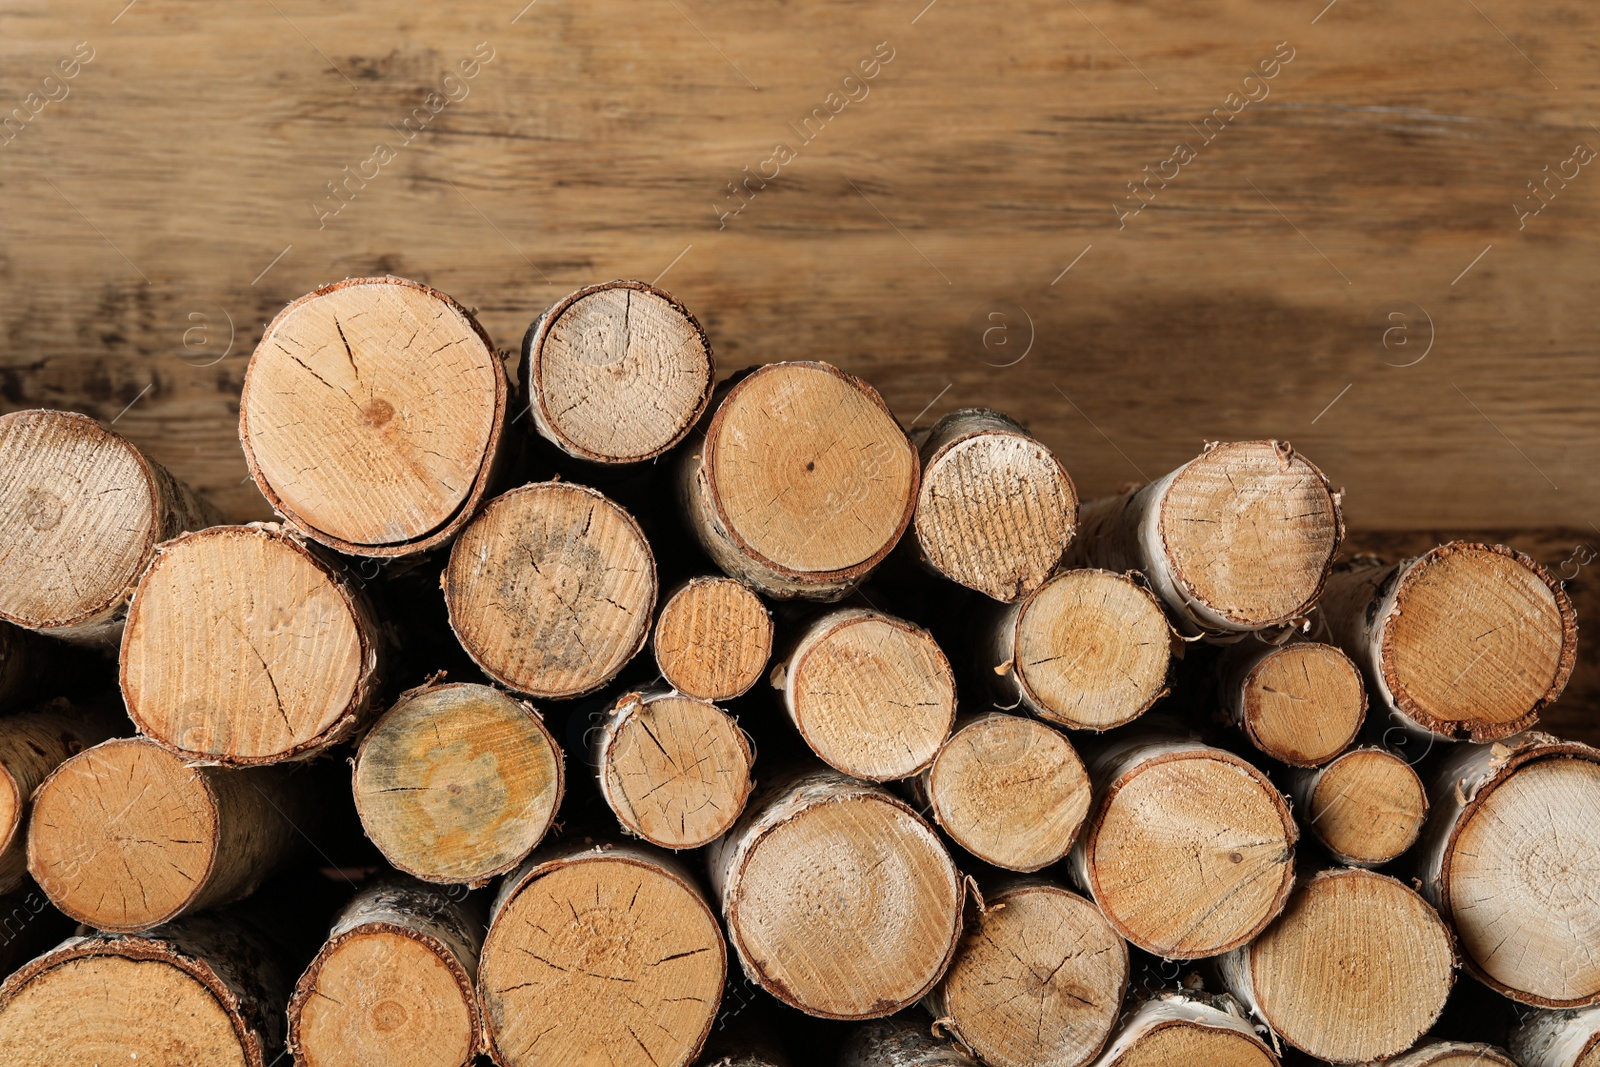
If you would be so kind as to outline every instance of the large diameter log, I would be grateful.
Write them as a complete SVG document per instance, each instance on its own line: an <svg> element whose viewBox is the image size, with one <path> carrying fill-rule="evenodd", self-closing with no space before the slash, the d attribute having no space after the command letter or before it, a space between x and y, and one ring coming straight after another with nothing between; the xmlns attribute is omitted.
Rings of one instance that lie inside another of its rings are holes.
<svg viewBox="0 0 1600 1067"><path fill-rule="evenodd" d="M1407 724L1441 737L1491 741L1533 726L1541 710L1560 695L1574 667L1577 634L1575 614L1569 597L1552 577L1531 558L1505 547L1454 541L1391 567L1365 562L1334 573L1322 606L1322 629L1365 670L1377 705L1397 711Z"/></svg>
<svg viewBox="0 0 1600 1067"><path fill-rule="evenodd" d="M470 1067L480 1046L481 1023L473 984L484 932L482 909L469 902L464 888L445 889L398 877L380 880L361 889L336 917L328 938L298 982L288 1005L289 1049L301 1067L385 1067L402 1063L416 1067Z"/></svg>
<svg viewBox="0 0 1600 1067"><path fill-rule="evenodd" d="M61 698L26 712L0 717L0 895L21 889L27 875L26 826L35 790L60 763L112 736L118 726L112 715L99 709L77 706Z"/></svg>
<svg viewBox="0 0 1600 1067"><path fill-rule="evenodd" d="M1173 632L1156 598L1131 576L1093 568L1060 572L1022 600L986 622L979 644L982 673L992 678L996 702L1007 707L1020 706L1049 721L1069 728L1102 731L1133 721L1167 693L1175 640Z"/></svg>
<svg viewBox="0 0 1600 1067"><path fill-rule="evenodd" d="M1344 652L1329 644L1299 640L1279 646L1265 646L1247 640L1227 650L1218 666L1220 707L1225 720L1246 737L1253 747L1273 759L1295 767L1319 766L1345 750L1355 739L1365 719L1367 699L1360 671Z"/></svg>
<svg viewBox="0 0 1600 1067"><path fill-rule="evenodd" d="M371 713L385 639L364 597L337 570L275 524L215 527L162 544L140 582L123 637L120 668L122 690L130 716L144 734L186 758L232 765L264 764L310 757L350 735Z"/></svg>
<svg viewBox="0 0 1600 1067"><path fill-rule="evenodd" d="M619 280L582 288L558 301L531 325L524 339L520 378L536 432L573 457L600 463L634 463L658 457L687 435L709 404L715 365L710 344L697 319L673 296L644 282Z"/></svg>
<svg viewBox="0 0 1600 1067"><path fill-rule="evenodd" d="M1547 1067L1530 1059L1513 1059L1506 1051L1489 1044L1457 1041L1438 1041L1425 1044L1402 1056L1386 1061L1388 1067Z"/></svg>
<svg viewBox="0 0 1600 1067"><path fill-rule="evenodd" d="M714 893L745 974L782 1002L825 1019L865 1019L891 1014L927 995L950 963L962 929L963 880L934 831L909 807L884 789L820 768L779 778L754 799L739 822L707 852Z"/></svg>
<svg viewBox="0 0 1600 1067"><path fill-rule="evenodd" d="M1137 570L1144 574L1182 632L1220 636L1291 624L1305 617L1316 603L1344 532L1340 503L1321 471L1282 441L1253 441L1217 444L1177 470L1126 495L1087 502L1081 508L1079 533L1068 559L1118 571Z"/></svg>
<svg viewBox="0 0 1600 1067"><path fill-rule="evenodd" d="M1305 826L1342 864L1375 867L1399 857L1417 841L1430 808L1423 783L1411 765L1391 751L1376 747L1363 747L1346 752L1320 768L1299 769L1289 774L1289 787Z"/></svg>
<svg viewBox="0 0 1600 1067"><path fill-rule="evenodd" d="M542 698L567 698L591 692L611 680L642 647L648 635L657 593L656 563L642 530L630 514L596 490L560 481L525 485L493 499L457 539L441 579L451 626L473 660L494 680L515 691Z"/></svg>
<svg viewBox="0 0 1600 1067"><path fill-rule="evenodd" d="M1430 770L1427 783L1432 808L1416 854L1423 892L1457 930L1464 962L1477 978L1507 997L1537 1007L1572 1007L1600 1003L1600 960L1591 949L1600 938L1600 895L1594 890L1600 877L1600 750L1529 731L1493 744L1457 746Z"/></svg>
<svg viewBox="0 0 1600 1067"><path fill-rule="evenodd" d="M1013 602L1037 589L1060 564L1077 526L1078 497L1073 483L1055 454L1004 414L986 409L961 409L943 417L917 441L923 472L913 523L918 557L931 571L1001 602Z"/></svg>
<svg viewBox="0 0 1600 1067"><path fill-rule="evenodd" d="M1278 1067L1278 1057L1256 1031L1231 996L1214 996L1172 989L1151 996L1126 1013L1093 1067L1237 1067Z"/></svg>
<svg viewBox="0 0 1600 1067"><path fill-rule="evenodd" d="M1454 956L1449 929L1423 897L1397 880L1355 867L1318 872L1299 885L1283 915L1253 943L1222 956L1217 966L1230 992L1255 1012L1283 1041L1317 1058L1338 1064L1386 1059L1410 1048L1440 1015L1453 982Z"/></svg>
<svg viewBox="0 0 1600 1067"><path fill-rule="evenodd" d="M1126 943L1089 900L1043 879L1021 879L984 894L984 911L964 936L946 975L927 1000L927 1008L954 1039L975 1052L988 1067L1079 1067L1096 1057L1117 1021L1128 982L1129 964Z"/></svg>
<svg viewBox="0 0 1600 1067"><path fill-rule="evenodd" d="M845 608L827 612L809 623L772 678L782 688L784 707L803 739L824 762L847 774L867 780L884 781L909 777L925 769L948 737L956 715L956 685L950 664L928 630L871 609Z"/></svg>
<svg viewBox="0 0 1600 1067"><path fill-rule="evenodd" d="M679 487L689 524L703 548L723 571L775 597L835 600L849 592L889 553L912 520L920 469L917 453L877 392L865 383L823 362L774 363L757 369L728 388L705 429L689 439L679 470Z"/></svg>
<svg viewBox="0 0 1600 1067"><path fill-rule="evenodd" d="M846 1041L838 1060L838 1067L978 1067L978 1061L957 1045L935 1037L928 1019L915 1014L868 1022L857 1028Z"/></svg>
<svg viewBox="0 0 1600 1067"><path fill-rule="evenodd" d="M491 1056L504 1067L551 1063L609 1063L621 1067L682 1067L694 1061L712 1028L726 975L726 945L714 915L692 878L668 857L644 847L566 844L536 855L501 884L481 956L478 985Z"/></svg>
<svg viewBox="0 0 1600 1067"><path fill-rule="evenodd" d="M361 743L353 767L353 794L364 831L394 867L427 882L481 885L515 867L537 847L552 826L564 792L562 753L536 710L499 690L471 683L429 684L403 694L395 706L378 719Z"/></svg>
<svg viewBox="0 0 1600 1067"><path fill-rule="evenodd" d="M1519 1067L1600 1067L1600 1006L1562 1010L1541 1009L1530 1012L1511 1033L1509 1047Z"/></svg>
<svg viewBox="0 0 1600 1067"><path fill-rule="evenodd" d="M471 518L500 465L508 386L505 369L488 338L471 314L449 297L420 283L392 277L347 279L312 292L288 305L266 328L246 370L240 405L240 438L251 475L271 505L295 530L342 552L373 557L409 556L446 543Z"/></svg>
<svg viewBox="0 0 1600 1067"><path fill-rule="evenodd" d="M29 409L0 416L0 546L0 619L81 643L115 645L133 587L158 543L217 521L213 510L130 442L80 413Z"/></svg>
<svg viewBox="0 0 1600 1067"><path fill-rule="evenodd" d="M658 617L653 637L653 652L657 666L668 683L682 694L712 702L732 699L747 692L761 676L772 651L774 628L771 613L756 593L745 583L721 576L699 576L677 587L665 600Z"/></svg>
<svg viewBox="0 0 1600 1067"><path fill-rule="evenodd" d="M282 768L229 769L191 765L147 739L131 738L110 740L80 753L53 770L35 793L27 840L28 870L56 907L74 919L99 930L127 932L147 929L185 914L243 899L289 858L298 833L293 821L303 809L300 793Z"/></svg>

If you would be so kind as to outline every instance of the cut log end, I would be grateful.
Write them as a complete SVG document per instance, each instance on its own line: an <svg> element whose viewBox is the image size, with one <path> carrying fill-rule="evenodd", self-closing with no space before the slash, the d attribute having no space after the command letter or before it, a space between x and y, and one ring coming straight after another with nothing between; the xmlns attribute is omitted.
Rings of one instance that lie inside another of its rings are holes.
<svg viewBox="0 0 1600 1067"><path fill-rule="evenodd" d="M1439 1041L1426 1044L1400 1057L1387 1061L1388 1067L1519 1067L1518 1063L1502 1049L1484 1043L1452 1041ZM1531 1062L1520 1067L1536 1067Z"/></svg>
<svg viewBox="0 0 1600 1067"><path fill-rule="evenodd" d="M1170 990L1159 993L1128 1011L1094 1067L1191 1067L1201 1064L1211 1067L1278 1067L1279 1059L1246 1019L1236 1002L1227 997L1210 997L1182 991Z"/></svg>
<svg viewBox="0 0 1600 1067"><path fill-rule="evenodd" d="M1417 839L1427 815L1428 803L1423 784L1413 768L1397 755L1383 749L1361 748L1338 757L1320 771L1305 800L1305 823L1315 836L1342 862L1365 866L1379 866L1403 854Z"/></svg>
<svg viewBox="0 0 1600 1067"><path fill-rule="evenodd" d="M1269 651L1247 671L1236 693L1223 694L1230 704L1236 702L1245 732L1254 746L1266 755L1292 766L1316 766L1328 761L1352 744L1365 718L1367 701L1359 670L1343 652L1330 645L1312 642L1295 642Z"/></svg>
<svg viewBox="0 0 1600 1067"><path fill-rule="evenodd" d="M64 761L111 736L120 724L100 708L76 706L62 697L31 710L0 717L0 894L12 893L23 886L27 870L25 825L31 796L47 776Z"/></svg>
<svg viewBox="0 0 1600 1067"><path fill-rule="evenodd" d="M721 577L701 577L690 580L667 599L659 614L653 641L654 658L666 681L683 694L708 701L730 700L748 691L760 677L771 654L774 632L772 616L757 594L743 582Z"/></svg>

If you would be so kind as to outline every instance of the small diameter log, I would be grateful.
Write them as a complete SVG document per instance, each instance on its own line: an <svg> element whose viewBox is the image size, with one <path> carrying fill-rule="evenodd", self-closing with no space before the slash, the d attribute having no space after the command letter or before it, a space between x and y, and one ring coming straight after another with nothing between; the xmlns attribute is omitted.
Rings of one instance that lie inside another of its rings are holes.
<svg viewBox="0 0 1600 1067"><path fill-rule="evenodd" d="M473 985L484 930L481 910L468 902L464 888L444 889L397 876L364 887L339 913L325 944L299 980L288 1005L289 1049L301 1067L386 1067L402 1063L416 1067L470 1067L480 1046L481 1023Z"/></svg>
<svg viewBox="0 0 1600 1067"><path fill-rule="evenodd" d="M130 716L143 733L185 758L241 766L307 758L350 735L369 716L378 682L382 634L364 598L337 570L275 524L215 527L162 544L141 580L129 613L121 650L121 686Z"/></svg>
<svg viewBox="0 0 1600 1067"><path fill-rule="evenodd" d="M451 626L473 660L493 679L515 691L537 697L566 698L589 693L610 681L645 644L657 595L656 563L641 529L630 514L596 490L560 481L525 485L493 499L457 539L441 579Z"/></svg>
<svg viewBox="0 0 1600 1067"><path fill-rule="evenodd" d="M956 844L985 862L1012 871L1034 871L1060 860L1071 848L1090 806L1091 790L1086 771L1070 741L1062 733L1036 720L997 712L961 718L929 768L912 781L917 800Z"/></svg>
<svg viewBox="0 0 1600 1067"><path fill-rule="evenodd" d="M1219 443L1175 471L1129 494L1084 503L1070 560L1119 571L1138 570L1145 575L1183 633L1219 636L1291 624L1305 617L1317 601L1344 532L1339 500L1320 470L1282 441Z"/></svg>
<svg viewBox="0 0 1600 1067"><path fill-rule="evenodd" d="M873 610L847 608L827 612L809 623L786 659L772 673L773 684L781 688L786 712L807 744L825 763L857 778L878 781L906 778L926 768L948 737L955 718L956 685L950 664L928 630Z"/></svg>
<svg viewBox="0 0 1600 1067"><path fill-rule="evenodd" d="M1536 1010L1530 1013L1513 1029L1508 1044L1515 1063L1521 1067L1600 1067L1600 1006L1568 1010Z"/></svg>
<svg viewBox="0 0 1600 1067"><path fill-rule="evenodd" d="M1364 563L1334 573L1321 610L1326 632L1366 671L1376 704L1398 711L1404 722L1440 737L1492 741L1533 726L1541 710L1560 695L1574 667L1577 630L1572 603L1559 584L1531 558L1503 546L1453 542L1391 567Z"/></svg>
<svg viewBox="0 0 1600 1067"><path fill-rule="evenodd" d="M1298 886L1281 918L1252 943L1222 956L1217 965L1227 988L1287 1043L1319 1059L1339 1064L1387 1059L1411 1047L1441 1013L1453 981L1454 957L1449 929L1421 896L1395 879L1357 868L1320 871Z"/></svg>
<svg viewBox="0 0 1600 1067"><path fill-rule="evenodd" d="M1565 1008L1600 1003L1600 960L1591 949L1600 939L1600 750L1530 731L1491 745L1454 747L1429 773L1427 785L1432 809L1417 852L1422 891L1457 930L1465 965L1485 984L1516 1001L1538 1007Z"/></svg>
<svg viewBox="0 0 1600 1067"><path fill-rule="evenodd" d="M929 1020L919 1014L877 1020L858 1027L847 1040L838 1060L838 1067L979 1067L978 1061L957 1045L935 1037Z"/></svg>
<svg viewBox="0 0 1600 1067"><path fill-rule="evenodd" d="M1413 768L1400 757L1381 747L1361 747L1345 753L1320 768L1298 769L1288 776L1290 790L1304 825L1342 864L1375 867L1397 858L1417 841L1429 809L1424 785Z"/></svg>
<svg viewBox="0 0 1600 1067"><path fill-rule="evenodd" d="M931 571L1001 602L1013 602L1037 589L1059 566L1076 529L1078 500L1074 485L1056 455L1005 414L985 409L961 409L943 417L917 441L923 474L913 521L919 558Z"/></svg>
<svg viewBox="0 0 1600 1067"><path fill-rule="evenodd" d="M59 698L27 712L0 717L0 894L7 894L22 888L27 874L26 825L30 809L30 799L38 787L57 765L113 735L118 725L110 714L79 706Z"/></svg>
<svg viewBox="0 0 1600 1067"><path fill-rule="evenodd" d="M1227 650L1218 666L1220 706L1224 721L1241 732L1255 748L1275 760L1297 767L1319 766L1349 747L1364 722L1367 702L1360 671L1344 653L1332 645L1300 640L1279 646L1265 646L1247 640Z"/></svg>
<svg viewBox="0 0 1600 1067"><path fill-rule="evenodd" d="M1296 827L1283 797L1260 771L1231 753L1177 736L1126 737L1099 747L1087 761L1096 796L1088 824L1070 855L1074 880L1091 894L1118 932L1140 948L1167 959L1195 959L1214 955L1250 941L1280 912L1293 883Z"/></svg>
<svg viewBox="0 0 1600 1067"><path fill-rule="evenodd" d="M1043 879L1022 879L984 894L984 912L964 936L945 977L927 999L927 1008L944 1030L991 1067L1080 1067L1098 1055L1117 1020L1128 982L1129 964L1126 944L1090 901Z"/></svg>
<svg viewBox="0 0 1600 1067"><path fill-rule="evenodd" d="M708 859L714 893L746 975L781 1001L815 1016L838 1019L865 1019L891 1014L925 996L948 967L961 933L964 892L962 878L933 830L908 806L881 788L820 768L779 779L754 801L732 830L709 848Z"/></svg>
<svg viewBox="0 0 1600 1067"><path fill-rule="evenodd" d="M353 768L353 794L364 831L394 867L428 882L482 885L525 860L552 826L564 791L562 751L534 708L492 687L466 683L428 685L409 691L377 721L361 743Z"/></svg>
<svg viewBox="0 0 1600 1067"><path fill-rule="evenodd" d="M1070 728L1102 731L1131 722L1167 693L1175 637L1156 599L1131 576L1087 568L1060 573L1017 604L1005 609L986 627L980 640L981 670L993 679L996 702L1005 707L1021 706L1044 719Z"/></svg>
<svg viewBox="0 0 1600 1067"><path fill-rule="evenodd" d="M688 580L667 597L659 613L653 639L653 650L657 666L668 683L682 694L710 701L728 700L746 693L762 674L772 651L774 628L771 614L756 592L740 581L723 577L702 576Z"/></svg>
<svg viewBox="0 0 1600 1067"><path fill-rule="evenodd" d="M712 560L727 574L748 581L770 597L836 600L852 590L888 554L912 520L920 468L917 453L877 392L862 381L821 362L791 362L762 366L729 387L706 428L689 441L679 470L681 495L690 527Z"/></svg>
<svg viewBox="0 0 1600 1067"><path fill-rule="evenodd" d="M29 409L0 416L0 546L0 619L80 643L115 644L133 587L158 543L217 521L213 510L131 443L81 413Z"/></svg>
<svg viewBox="0 0 1600 1067"><path fill-rule="evenodd" d="M1387 1067L1545 1067L1533 1060L1515 1060L1502 1049L1483 1043L1455 1041L1437 1041L1423 1045L1406 1054L1387 1061Z"/></svg>
<svg viewBox="0 0 1600 1067"><path fill-rule="evenodd" d="M1233 998L1173 990L1157 993L1127 1013L1092 1067L1278 1067L1279 1059L1256 1031Z"/></svg>
<svg viewBox="0 0 1600 1067"><path fill-rule="evenodd" d="M696 318L673 296L644 282L619 280L582 288L557 302L531 325L524 339L520 378L536 432L573 457L600 463L634 463L658 457L686 436L708 406L714 377L714 361L710 343Z"/></svg>
<svg viewBox="0 0 1600 1067"><path fill-rule="evenodd" d="M748 740L730 715L711 703L663 690L624 693L612 706L592 735L590 755L602 796L625 830L658 846L675 850L701 847L725 833L742 812L752 788L754 754Z"/></svg>
<svg viewBox="0 0 1600 1067"><path fill-rule="evenodd" d="M240 403L240 438L251 476L274 509L297 531L342 552L373 557L411 556L446 543L473 516L501 461L508 385L503 362L472 315L449 297L424 285L396 277L348 279L317 290L291 303L268 324L247 368Z"/></svg>
<svg viewBox="0 0 1600 1067"><path fill-rule="evenodd" d="M621 1067L684 1067L695 1059L712 1028L726 975L726 945L714 915L692 878L667 856L643 847L570 844L534 856L501 884L480 961L478 987L491 1056L504 1067L551 1063L609 1063Z"/></svg>
<svg viewBox="0 0 1600 1067"><path fill-rule="evenodd" d="M238 770L190 765L147 739L127 738L108 741L79 753L56 768L35 792L27 839L28 871L60 911L98 930L129 932L147 929L180 916L245 898L290 857L297 833L292 821L302 809L299 793L281 767Z"/></svg>

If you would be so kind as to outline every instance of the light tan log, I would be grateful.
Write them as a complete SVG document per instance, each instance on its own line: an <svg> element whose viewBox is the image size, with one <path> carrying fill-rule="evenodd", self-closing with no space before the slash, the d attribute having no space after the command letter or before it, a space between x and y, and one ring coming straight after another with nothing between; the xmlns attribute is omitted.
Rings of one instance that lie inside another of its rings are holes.
<svg viewBox="0 0 1600 1067"><path fill-rule="evenodd" d="M60 911L98 930L129 932L146 929L186 914L243 899L289 858L298 833L293 823L302 816L302 791L283 768L228 769L189 765L160 746L141 738L113 739L79 753L56 768L35 792L27 839L28 871Z"/></svg>
<svg viewBox="0 0 1600 1067"><path fill-rule="evenodd" d="M715 705L666 690L650 690L622 694L592 733L590 757L602 796L625 830L658 846L675 850L701 847L725 833L742 812L751 790L754 755L749 741L730 715Z"/></svg>
<svg viewBox="0 0 1600 1067"><path fill-rule="evenodd" d="M1428 813L1428 799L1422 782L1411 765L1394 753L1379 747L1361 747L1340 755L1322 767L1296 770L1289 775L1290 790L1304 825L1342 864L1377 867L1400 856L1416 842Z"/></svg>
<svg viewBox="0 0 1600 1067"><path fill-rule="evenodd" d="M927 999L927 1007L942 1028L991 1067L1079 1067L1097 1056L1118 1018L1128 982L1129 964L1126 943L1089 900L1044 879L1023 877L984 892L984 911L964 936L944 978Z"/></svg>
<svg viewBox="0 0 1600 1067"><path fill-rule="evenodd" d="M481 1023L473 983L484 932L482 908L469 903L464 887L438 888L405 877L390 877L363 887L336 917L328 939L298 981L288 1007L290 1052L301 1067L471 1067L480 1045Z"/></svg>
<svg viewBox="0 0 1600 1067"><path fill-rule="evenodd" d="M1402 1056L1386 1061L1387 1067L1538 1067L1531 1061L1524 1061L1520 1064L1503 1050L1485 1043L1454 1041L1438 1041L1425 1044Z"/></svg>
<svg viewBox="0 0 1600 1067"><path fill-rule="evenodd" d="M915 435L923 471L913 523L919 559L933 572L1001 602L1013 602L1037 589L1058 566L1076 530L1078 499L1073 483L1055 454L1009 417L993 410L968 408L945 415L931 429Z"/></svg>
<svg viewBox="0 0 1600 1067"><path fill-rule="evenodd" d="M232 765L262 764L306 758L351 735L371 713L387 641L363 595L336 569L274 523L215 527L162 544L141 580L129 613L121 650L121 686L130 716L144 734L186 758Z"/></svg>
<svg viewBox="0 0 1600 1067"><path fill-rule="evenodd" d="M1352 744L1365 719L1367 699L1360 671L1344 652L1329 644L1298 640L1277 647L1247 640L1227 649L1218 666L1220 707L1225 720L1244 735L1255 748L1271 758L1297 768L1324 764Z"/></svg>
<svg viewBox="0 0 1600 1067"><path fill-rule="evenodd" d="M1427 784L1432 809L1416 854L1422 890L1458 932L1464 964L1485 984L1520 1003L1541 1007L1571 1007L1600 1003L1600 962L1592 948L1600 939L1600 750L1530 731L1487 745L1455 745L1428 773Z"/></svg>
<svg viewBox="0 0 1600 1067"><path fill-rule="evenodd" d="M558 301L531 325L524 339L520 378L536 432L573 457L601 463L633 463L657 457L679 442L700 418L709 403L715 370L711 346L696 318L673 296L644 282L620 280L584 287Z"/></svg>
<svg viewBox="0 0 1600 1067"><path fill-rule="evenodd" d="M1144 999L1124 1015L1094 1067L1278 1067L1279 1059L1256 1031L1232 997L1171 990Z"/></svg>
<svg viewBox="0 0 1600 1067"><path fill-rule="evenodd" d="M0 1063L23 1065L204 1065L208 1067L271 1067L283 1042L287 982L272 954L257 936L223 916L204 915L187 918L141 935L98 934L71 938L22 967L0 984Z"/></svg>
<svg viewBox="0 0 1600 1067"><path fill-rule="evenodd" d="M1173 632L1155 598L1134 577L1093 568L1060 572L1019 603L1006 608L985 625L980 643L980 669L993 679L996 702L1007 708L1020 706L1045 719L1070 728L1102 731L1133 721L1167 693L1175 641Z"/></svg>
<svg viewBox="0 0 1600 1067"><path fill-rule="evenodd" d="M930 1020L918 1013L877 1020L860 1025L848 1038L838 1060L838 1067L979 1067L978 1061L957 1045L934 1036Z"/></svg>
<svg viewBox="0 0 1600 1067"><path fill-rule="evenodd" d="M726 945L716 919L692 877L667 856L644 846L606 846L578 840L537 854L503 882L496 899L480 963L478 987L491 1056L504 1067L551 1063L607 1063L622 1067L684 1067L695 1060L714 1023L726 974Z"/></svg>
<svg viewBox="0 0 1600 1067"><path fill-rule="evenodd" d="M504 365L487 336L469 312L446 295L417 282L391 277L345 279L289 303L267 326L247 368L240 403L239 435L250 473L273 508L297 531L342 552L373 557L409 556L445 544L472 517L501 464L508 386Z"/></svg>
<svg viewBox="0 0 1600 1067"><path fill-rule="evenodd" d="M8 894L22 888L27 872L26 827L31 807L30 798L49 773L68 758L111 737L121 724L106 710L73 704L61 697L26 712L0 717L0 894Z"/></svg>
<svg viewBox="0 0 1600 1067"><path fill-rule="evenodd" d="M1120 571L1137 570L1145 575L1182 633L1221 636L1291 624L1305 617L1315 605L1344 532L1340 502L1320 470L1282 441L1248 441L1212 445L1199 457L1158 480L1122 496L1089 501L1081 508L1079 534L1068 554L1071 561Z"/></svg>
<svg viewBox="0 0 1600 1067"><path fill-rule="evenodd" d="M1014 871L1032 872L1061 860L1069 851L1088 811L1091 793L1087 772L1071 742L1060 732L1036 720L994 711L960 718L949 740L942 746L930 767L911 781L919 803L956 844L988 864Z"/></svg>
<svg viewBox="0 0 1600 1067"><path fill-rule="evenodd" d="M1454 541L1391 567L1364 560L1331 576L1317 632L1340 646L1366 671L1375 706L1398 711L1404 723L1441 737L1491 741L1533 726L1541 710L1560 695L1574 666L1577 631L1572 603L1557 581L1529 557L1502 546Z"/></svg>
<svg viewBox="0 0 1600 1067"><path fill-rule="evenodd" d="M353 794L364 831L393 866L427 882L481 885L515 867L535 849L553 824L564 790L562 753L536 709L492 687L467 683L429 684L407 692L376 722L361 743L353 767Z"/></svg>
<svg viewBox="0 0 1600 1067"><path fill-rule="evenodd" d="M1151 733L1101 744L1085 752L1095 797L1088 824L1069 855L1074 881L1091 894L1114 926L1133 944L1165 959L1192 959L1214 955L1250 941L1281 911L1293 882L1296 827L1282 795L1260 771L1233 754L1175 734Z"/></svg>
<svg viewBox="0 0 1600 1067"><path fill-rule="evenodd" d="M1436 1022L1453 983L1454 957L1449 929L1425 899L1399 881L1356 867L1317 872L1298 886L1282 916L1254 942L1220 957L1218 968L1230 992L1253 1011L1285 1042L1315 1057L1335 1063L1352 1063L1389 1058L1409 1048Z"/></svg>
<svg viewBox="0 0 1600 1067"><path fill-rule="evenodd" d="M883 789L829 770L815 769L780 776L755 797L733 830L712 845L707 855L713 890L745 974L781 1001L813 1015L840 1020L888 1016L926 995L948 966L962 929L963 880L933 830L906 805Z"/></svg>
<svg viewBox="0 0 1600 1067"><path fill-rule="evenodd" d="M656 561L634 517L596 490L559 481L524 485L492 500L458 538L441 579L451 625L467 652L491 678L514 691L543 698L565 698L589 693L611 680L645 644L657 595Z"/></svg>
<svg viewBox="0 0 1600 1067"><path fill-rule="evenodd" d="M762 675L772 651L774 627L770 611L750 587L737 580L719 576L701 576L686 581L665 598L652 639L656 664L669 685L686 695L713 702L732 699L747 692Z"/></svg>
<svg viewBox="0 0 1600 1067"><path fill-rule="evenodd" d="M920 469L917 453L877 392L864 382L821 362L792 362L762 366L727 388L707 426L688 440L679 469L679 491L690 525L703 548L725 573L747 581L772 597L835 600L849 592L888 554L912 520Z"/></svg>
<svg viewBox="0 0 1600 1067"><path fill-rule="evenodd" d="M28 409L0 417L0 618L79 643L115 645L132 589L158 543L218 521L215 511L127 440L81 413Z"/></svg>
<svg viewBox="0 0 1600 1067"><path fill-rule="evenodd" d="M928 630L871 609L847 608L826 612L806 626L788 656L772 671L771 682L782 690L785 710L807 744L826 764L855 777L878 782L906 778L926 768L949 735L956 713L956 685L951 665Z"/></svg>
<svg viewBox="0 0 1600 1067"><path fill-rule="evenodd" d="M1528 1013L1512 1031L1507 1044L1519 1067L1600 1067L1600 1006L1575 1009L1540 1009Z"/></svg>

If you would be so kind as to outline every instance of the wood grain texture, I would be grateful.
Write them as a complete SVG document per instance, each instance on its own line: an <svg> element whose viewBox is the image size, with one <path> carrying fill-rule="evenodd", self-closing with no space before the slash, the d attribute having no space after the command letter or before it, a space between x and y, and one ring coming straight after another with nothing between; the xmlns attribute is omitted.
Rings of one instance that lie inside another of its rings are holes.
<svg viewBox="0 0 1600 1067"><path fill-rule="evenodd" d="M118 732L128 732L128 724L105 709L87 707L59 698L30 710L0 717L0 894L8 894L22 887L27 872L26 829L31 799L42 780L61 763Z"/></svg>
<svg viewBox="0 0 1600 1067"><path fill-rule="evenodd" d="M1220 709L1224 721L1242 733L1259 752L1292 766L1307 767L1325 763L1351 744L1365 719L1367 700L1359 668L1338 648L1318 642L1296 641L1275 647L1245 640L1227 650L1218 665Z"/></svg>
<svg viewBox="0 0 1600 1067"><path fill-rule="evenodd" d="M656 664L669 684L686 695L713 701L731 699L748 691L760 677L771 653L775 628L770 611L753 589L733 578L703 575L688 580L664 598L651 643Z"/></svg>
<svg viewBox="0 0 1600 1067"><path fill-rule="evenodd" d="M1417 773L1402 757L1380 747L1361 747L1342 754L1321 767L1291 770L1287 778L1303 827L1327 848L1341 864L1374 867L1395 859L1416 842L1428 812L1427 794Z"/></svg>
<svg viewBox="0 0 1600 1067"><path fill-rule="evenodd" d="M1200 1062L1216 1067L1278 1067L1278 1057L1257 1032L1236 1001L1226 995L1214 997L1182 990L1162 990L1133 1004L1125 1012L1101 1056L1095 1062L1093 1067L1186 1067Z"/></svg>

